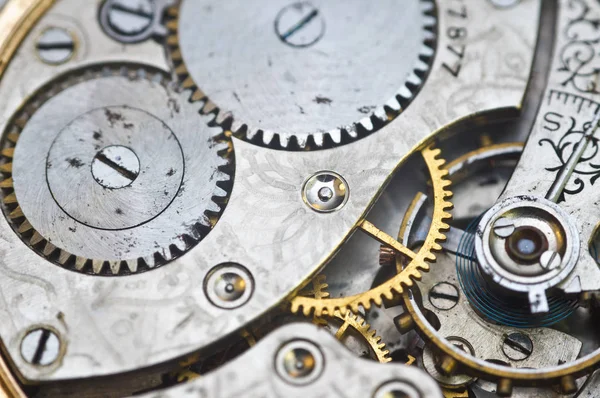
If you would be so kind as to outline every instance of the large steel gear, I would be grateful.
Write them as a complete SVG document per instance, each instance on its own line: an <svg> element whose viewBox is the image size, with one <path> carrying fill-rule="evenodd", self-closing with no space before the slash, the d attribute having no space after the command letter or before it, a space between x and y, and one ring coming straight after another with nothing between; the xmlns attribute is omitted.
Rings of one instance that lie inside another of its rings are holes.
<svg viewBox="0 0 600 398"><path fill-rule="evenodd" d="M162 71L134 66L107 66L84 69L53 81L23 107L5 132L2 143L2 180L3 211L25 243L47 259L69 269L92 274L119 275L145 271L175 259L202 239L216 222L225 205L230 181L231 150L221 128L208 126L212 118L198 116L199 107L188 101L190 92L177 92Z"/></svg>
<svg viewBox="0 0 600 398"><path fill-rule="evenodd" d="M600 0L95 0L4 0L0 0L0 204L4 217L0 216L0 397L63 398L142 396L150 398L195 396L252 397L490 398L499 394L519 398L600 396L600 339L597 316L600 305L600 160ZM485 152L468 153L496 141L491 169L458 182L457 169L489 161ZM461 264L475 277L463 288Z"/></svg>
<svg viewBox="0 0 600 398"><path fill-rule="evenodd" d="M238 136L260 145L291 150L330 147L354 141L377 130L392 120L407 107L423 84L433 60L436 34L436 12L434 2L430 0L403 2L392 0L379 0L375 2L323 0L290 2L286 0L251 2L243 1L215 3L207 0L183 0L171 12L173 19L168 25L172 32L167 41L172 60L185 88L195 88L194 98L205 101L204 112L216 112L220 122L230 121L226 125Z"/></svg>
<svg viewBox="0 0 600 398"><path fill-rule="evenodd" d="M421 271L429 271L429 263L436 261L435 252L441 250L440 242L446 239L444 232L450 227L445 221L451 218L449 211L452 207L452 203L448 200L452 195L449 189L450 181L446 178L448 171L444 169L444 160L439 158L441 150L428 147L421 151L431 177L434 201L434 208L429 231L421 248L415 253L367 221L363 221L360 225L362 231L390 247L398 253L407 257L410 261L406 267L399 273L380 285L366 292L346 297L317 299L299 296L295 297L291 300L291 309L294 313L302 311L306 316L314 311L315 315L333 314L337 311L341 312L350 311L358 312L360 307L368 310L372 304L380 306L385 298L390 300L403 292L405 288L413 285L414 281L421 278Z"/></svg>

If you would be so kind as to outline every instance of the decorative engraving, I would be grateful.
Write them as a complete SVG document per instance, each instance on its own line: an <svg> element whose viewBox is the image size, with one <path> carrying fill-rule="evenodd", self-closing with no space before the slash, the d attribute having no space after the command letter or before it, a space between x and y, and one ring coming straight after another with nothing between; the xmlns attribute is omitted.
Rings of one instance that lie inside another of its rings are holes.
<svg viewBox="0 0 600 398"><path fill-rule="evenodd" d="M567 76L560 83L565 87L571 87L580 92L592 94L600 94L600 67L598 54L600 50L600 15L596 9L592 9L585 0L568 0L565 8L572 16L564 28L563 33L568 42L559 52L560 67L557 71L562 72Z"/></svg>
<svg viewBox="0 0 600 398"><path fill-rule="evenodd" d="M565 133L561 135L560 141L556 142L549 138L544 138L539 141L540 146L547 144L551 146L560 164L546 168L547 171L556 172L558 177L559 173L565 166L572 155L576 150L582 139L592 126L592 121L585 122L580 128L574 117L567 117L554 112L547 112L544 118L544 129L552 131L562 130ZM595 159L599 152L598 138L592 137L583 155L580 159L573 173L574 177L569 184L564 190L559 201L565 201L565 194L574 195L581 192L585 186L583 176L588 177L590 185L593 185L600 176L600 164L597 158Z"/></svg>

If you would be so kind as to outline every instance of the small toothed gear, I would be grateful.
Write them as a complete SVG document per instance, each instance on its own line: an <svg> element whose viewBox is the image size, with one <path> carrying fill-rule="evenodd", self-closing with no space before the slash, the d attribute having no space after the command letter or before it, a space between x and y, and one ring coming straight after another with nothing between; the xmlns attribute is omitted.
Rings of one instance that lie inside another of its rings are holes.
<svg viewBox="0 0 600 398"><path fill-rule="evenodd" d="M291 312L296 313L302 312L306 317L312 313L316 316L321 316L325 314L344 313L348 311L358 312L361 307L367 310L373 305L381 306L384 299L391 300L404 292L405 288L410 287L421 278L421 272L429 270L430 264L436 260L435 252L443 250L440 243L446 239L444 232L448 230L450 226L445 222L452 217L448 211L453 207L449 199L453 194L448 188L451 183L447 178L448 172L444 167L445 161L440 158L441 150L428 147L421 151L430 175L433 193L434 203L431 225L426 238L417 253L412 251L384 233L368 222L363 221L359 226L370 235L383 243L393 245L398 254L408 257L408 265L399 273L384 283L365 292L346 297L316 299L312 297L296 296L291 299Z"/></svg>
<svg viewBox="0 0 600 398"><path fill-rule="evenodd" d="M392 360L386 347L386 344L381 341L382 339L360 315L347 311L344 316L340 311L335 311L332 317L342 321L341 325L332 326L328 321L329 315L323 312L324 318L318 317L313 317L313 322L326 328L331 330L338 339L342 339L344 335L349 327L353 329L359 333L370 348L372 353L379 362L386 363ZM331 295L327 291L326 275L317 275L311 282L311 288L308 290L304 290L301 294L306 297L310 297L319 300L326 299Z"/></svg>
<svg viewBox="0 0 600 398"><path fill-rule="evenodd" d="M424 83L433 61L437 27L435 2L431 0L404 2L393 0L360 1L320 0L290 2L286 0L273 0L215 2L207 0L180 0L178 5L169 9L170 19L166 24L170 31L167 42L172 63L184 87L195 90L194 99L205 101L203 112L216 114L218 122L238 137L258 145L287 150L306 150L328 148L352 142L378 130L405 110Z"/></svg>
<svg viewBox="0 0 600 398"><path fill-rule="evenodd" d="M179 257L206 236L217 221L226 204L231 185L233 157L231 143L220 127L210 127L212 116L199 116L199 105L189 101L190 92L177 90L164 72L149 67L108 65L88 68L58 78L39 91L13 118L2 138L2 155L0 164L3 211L15 231L29 247L48 260L68 269L91 274L120 275L145 271L167 263Z"/></svg>

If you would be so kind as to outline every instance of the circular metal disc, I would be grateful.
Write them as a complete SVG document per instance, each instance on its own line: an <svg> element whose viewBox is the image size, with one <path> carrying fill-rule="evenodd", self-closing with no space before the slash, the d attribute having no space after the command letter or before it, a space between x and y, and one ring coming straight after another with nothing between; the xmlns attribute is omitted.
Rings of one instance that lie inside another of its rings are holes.
<svg viewBox="0 0 600 398"><path fill-rule="evenodd" d="M318 145L323 144L324 133L329 133L334 142L340 142L342 129L356 137L356 124L360 121L369 130L373 129L371 115L383 122L387 120L384 104L397 111L401 108L400 100L413 98L413 88L423 83L414 70L425 71L428 67L419 57L432 55L433 51L423 43L434 35L424 28L434 25L435 19L425 14L434 8L431 1L363 0L320 0L292 2L288 0L259 0L250 2L242 0L216 2L208 0L183 0L179 14L179 43L184 63L199 88L224 112L231 112L234 119L234 131L247 124L249 138L262 130L264 143L268 144L274 134L280 134L281 145L285 147L294 135L302 148L311 134Z"/></svg>
<svg viewBox="0 0 600 398"><path fill-rule="evenodd" d="M73 219L92 228L116 230L130 228L148 222L166 209L176 196L183 182L184 164L182 149L176 137L164 123L146 112L128 107L107 107L94 110L79 117L62 130L50 148L47 165L48 186L58 206ZM127 155L132 153L131 165L116 163ZM128 149L121 155L112 152L119 148ZM144 167L136 174L135 164L140 164Z"/></svg>
<svg viewBox="0 0 600 398"><path fill-rule="evenodd" d="M189 93L179 94L166 85L140 76L99 76L74 84L48 99L29 119L20 135L15 148L12 171L14 189L18 203L27 222L47 241L60 250L78 258L91 260L95 263L144 260L147 267L155 266L156 253L166 262L187 249L211 228L207 213L221 210L212 197L227 195L216 183L230 178L218 168L228 163L218 153L228 146L213 141L223 130L207 126L212 117L199 117L198 107L187 100ZM42 255L49 255L44 247ZM179 250L173 253L173 245Z"/></svg>

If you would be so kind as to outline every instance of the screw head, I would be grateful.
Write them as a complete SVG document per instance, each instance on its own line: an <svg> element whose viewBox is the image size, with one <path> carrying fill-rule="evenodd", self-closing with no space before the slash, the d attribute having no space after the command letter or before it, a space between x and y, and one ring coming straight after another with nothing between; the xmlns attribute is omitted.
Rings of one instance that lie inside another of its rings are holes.
<svg viewBox="0 0 600 398"><path fill-rule="evenodd" d="M510 219L506 218L500 218L496 220L493 226L493 230L495 235L500 238L507 238L513 234L515 230L515 225Z"/></svg>
<svg viewBox="0 0 600 398"><path fill-rule="evenodd" d="M56 27L50 27L42 32L36 44L37 53L40 59L45 63L53 65L57 65L62 64L70 60L74 56L76 45L73 35L64 29Z"/></svg>
<svg viewBox="0 0 600 398"><path fill-rule="evenodd" d="M540 257L540 264L545 270L550 271L556 269L560 267L562 263L562 259L559 253L550 250L544 252Z"/></svg>
<svg viewBox="0 0 600 398"><path fill-rule="evenodd" d="M157 12L156 8L161 7L163 2L158 4L150 0L107 0L101 5L100 16L100 21L103 29L106 34L113 39L125 44L141 42L150 38L155 34L155 17Z"/></svg>
<svg viewBox="0 0 600 398"><path fill-rule="evenodd" d="M428 295L430 303L436 308L442 310L449 310L455 307L458 303L460 295L458 288L454 285L450 283L446 282L440 282L431 288Z"/></svg>
<svg viewBox="0 0 600 398"><path fill-rule="evenodd" d="M322 374L325 362L324 357L320 349L313 343L303 340L294 340L284 345L276 354L275 364L278 375L287 382L297 385L303 385L312 383Z"/></svg>
<svg viewBox="0 0 600 398"><path fill-rule="evenodd" d="M249 271L244 267L238 264L231 263L219 264L211 270L205 279L204 285L206 294L210 302L216 306L225 309L232 309L237 308L247 303L253 293L254 287L254 281Z"/></svg>
<svg viewBox="0 0 600 398"><path fill-rule="evenodd" d="M505 355L510 359L514 361L521 361L526 359L532 354L533 348L533 342L528 336L523 333L519 332L513 332L506 336L503 342L502 349Z"/></svg>
<svg viewBox="0 0 600 398"><path fill-rule="evenodd" d="M114 189L123 188L130 185L138 176L140 171L140 162L136 154L130 148L119 145L113 145L105 148L98 152L93 159L91 168L94 179L101 185L107 188Z"/></svg>
<svg viewBox="0 0 600 398"><path fill-rule="evenodd" d="M61 350L61 343L57 333L48 328L42 327L31 330L26 334L21 343L21 355L25 361L32 365L41 366L49 366L53 364L59 359Z"/></svg>
<svg viewBox="0 0 600 398"><path fill-rule="evenodd" d="M349 194L348 186L345 180L339 175L333 172L324 171L319 172L308 178L304 185L302 194L304 202L315 211L323 213L333 212L340 209L346 204Z"/></svg>
<svg viewBox="0 0 600 398"><path fill-rule="evenodd" d="M282 9L278 14L275 21L275 32L281 41L291 46L300 48L312 46L322 38L325 32L325 22L322 15L318 9L309 2L304 1L291 4Z"/></svg>

